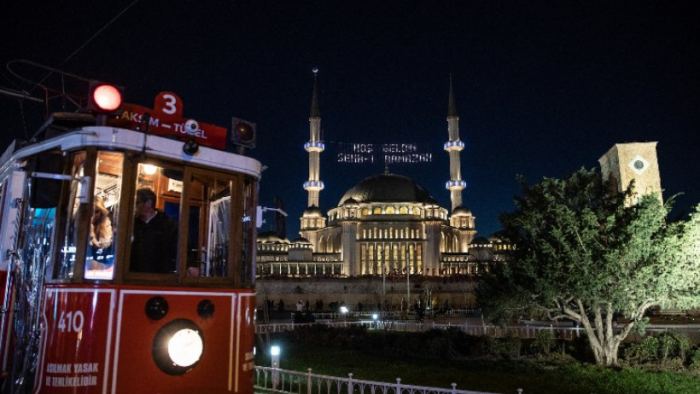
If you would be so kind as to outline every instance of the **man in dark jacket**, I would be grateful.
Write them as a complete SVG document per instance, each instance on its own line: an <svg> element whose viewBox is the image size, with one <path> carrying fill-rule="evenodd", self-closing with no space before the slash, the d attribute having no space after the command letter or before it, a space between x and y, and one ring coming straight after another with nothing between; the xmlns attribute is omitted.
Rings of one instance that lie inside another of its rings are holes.
<svg viewBox="0 0 700 394"><path fill-rule="evenodd" d="M163 212L156 209L156 195L150 188L141 188L137 190L136 207L136 215L131 250L131 272L166 273L176 271L177 238L178 230L177 223Z"/></svg>

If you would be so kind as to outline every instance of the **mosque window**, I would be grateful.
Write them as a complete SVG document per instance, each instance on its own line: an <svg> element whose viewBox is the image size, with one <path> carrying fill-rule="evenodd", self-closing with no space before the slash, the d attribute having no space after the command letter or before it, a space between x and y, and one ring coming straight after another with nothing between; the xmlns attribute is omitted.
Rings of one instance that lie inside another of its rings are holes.
<svg viewBox="0 0 700 394"><path fill-rule="evenodd" d="M413 208L413 215L419 215L417 216L421 215L421 212L419 208Z"/></svg>
<svg viewBox="0 0 700 394"><path fill-rule="evenodd" d="M390 206L386 208L386 214L395 214L395 208L392 206Z"/></svg>
<svg viewBox="0 0 700 394"><path fill-rule="evenodd" d="M373 210L373 214L377 215L381 214L381 208L379 207L375 207Z"/></svg>
<svg viewBox="0 0 700 394"><path fill-rule="evenodd" d="M399 213L403 215L408 214L408 208L404 206L403 206L399 208Z"/></svg>
<svg viewBox="0 0 700 394"><path fill-rule="evenodd" d="M361 212L362 216L368 216L369 214L369 209L365 208L363 208Z"/></svg>

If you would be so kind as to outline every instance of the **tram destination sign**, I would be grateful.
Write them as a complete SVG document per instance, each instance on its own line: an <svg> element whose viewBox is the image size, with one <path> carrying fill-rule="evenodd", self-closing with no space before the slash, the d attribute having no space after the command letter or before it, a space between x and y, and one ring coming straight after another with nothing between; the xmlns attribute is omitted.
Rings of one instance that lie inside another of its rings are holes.
<svg viewBox="0 0 700 394"><path fill-rule="evenodd" d="M432 153L427 150L422 144L412 143L352 143L340 142L336 143L338 147L337 162L341 163L362 164L382 163L389 164L403 164L426 163L432 162Z"/></svg>
<svg viewBox="0 0 700 394"><path fill-rule="evenodd" d="M222 150L226 149L227 128L210 124L195 120L197 127L190 127L193 123L187 123L193 119L184 118L182 114L183 107L182 100L173 92L162 92L156 97L153 109L133 104L124 103L123 112L118 121L127 124L129 128L138 129L156 135L175 138L183 140L193 139L200 145Z"/></svg>

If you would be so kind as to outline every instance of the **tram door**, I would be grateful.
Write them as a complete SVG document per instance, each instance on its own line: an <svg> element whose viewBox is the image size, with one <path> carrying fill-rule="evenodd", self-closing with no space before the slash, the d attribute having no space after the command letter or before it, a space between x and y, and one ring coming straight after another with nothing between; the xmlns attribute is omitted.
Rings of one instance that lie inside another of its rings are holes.
<svg viewBox="0 0 700 394"><path fill-rule="evenodd" d="M36 174L61 174L63 167L63 156L60 150L42 153L24 163L27 172L16 168L3 180L2 203L2 250L7 252L1 265L4 285L2 299L4 313L2 321L2 360L3 372L7 376L3 383L3 390L17 393L33 381L33 368L38 356L38 348L41 330L39 323L44 281L46 270L52 264L56 246L56 221L59 198L65 182L59 179L41 179L31 175Z"/></svg>

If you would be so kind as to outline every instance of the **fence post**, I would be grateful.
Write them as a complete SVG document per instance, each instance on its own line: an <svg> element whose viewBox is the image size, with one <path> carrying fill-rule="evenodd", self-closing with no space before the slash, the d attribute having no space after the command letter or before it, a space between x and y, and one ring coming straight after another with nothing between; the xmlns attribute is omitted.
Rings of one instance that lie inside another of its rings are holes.
<svg viewBox="0 0 700 394"><path fill-rule="evenodd" d="M396 390L395 394L401 394L401 378L397 378Z"/></svg>
<svg viewBox="0 0 700 394"><path fill-rule="evenodd" d="M349 376L347 390L347 394L352 394L353 392L353 382L352 384L353 377L353 373L349 373L348 376Z"/></svg>
<svg viewBox="0 0 700 394"><path fill-rule="evenodd" d="M452 394L456 394L456 388L457 384L453 382L452 384L451 382L452 390Z"/></svg>
<svg viewBox="0 0 700 394"><path fill-rule="evenodd" d="M522 394L523 393L523 389L522 388L518 388L517 391L518 394Z"/></svg>
<svg viewBox="0 0 700 394"><path fill-rule="evenodd" d="M312 379L311 375L312 373L312 369L310 368L308 368L307 381L307 394L312 394Z"/></svg>
<svg viewBox="0 0 700 394"><path fill-rule="evenodd" d="M279 374L278 365L274 364L273 363L272 370L272 386L273 390L276 390L278 386L279 382Z"/></svg>

